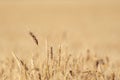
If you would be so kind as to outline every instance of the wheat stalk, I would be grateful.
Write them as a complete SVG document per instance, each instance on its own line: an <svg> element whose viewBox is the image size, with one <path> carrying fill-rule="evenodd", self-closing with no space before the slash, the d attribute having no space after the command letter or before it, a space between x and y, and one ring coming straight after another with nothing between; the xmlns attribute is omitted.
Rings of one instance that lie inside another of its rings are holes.
<svg viewBox="0 0 120 80"><path fill-rule="evenodd" d="M14 52L12 52L12 55L16 61L19 68L20 72L22 71L21 68L20 59L16 56Z"/></svg>
<svg viewBox="0 0 120 80"><path fill-rule="evenodd" d="M38 40L34 34L30 31L29 30L29 34L33 39L34 41L37 46L39 45Z"/></svg>
<svg viewBox="0 0 120 80"><path fill-rule="evenodd" d="M50 48L51 60L53 60L53 47L51 46Z"/></svg>

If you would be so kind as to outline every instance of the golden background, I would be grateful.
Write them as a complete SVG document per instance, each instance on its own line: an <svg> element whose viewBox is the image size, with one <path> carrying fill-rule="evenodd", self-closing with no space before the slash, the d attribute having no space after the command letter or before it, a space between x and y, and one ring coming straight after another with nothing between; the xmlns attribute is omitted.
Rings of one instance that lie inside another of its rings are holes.
<svg viewBox="0 0 120 80"><path fill-rule="evenodd" d="M51 0L53 1L47 0L0 0L0 55L2 58L6 55L11 55L12 50L13 52L14 50L16 54L20 56L26 57L30 55L31 57L31 53L33 53L36 48L35 44L34 43L30 37L27 31L31 31L35 34L39 41L39 44L41 52L44 52L45 44L45 40L47 39L50 45L54 45L55 46L61 44L61 43L68 47L74 52L84 50L88 48L92 49L95 53L100 54L109 55L109 54L116 59L118 59L120 54L120 0L83 0L85 1L79 0Z"/></svg>

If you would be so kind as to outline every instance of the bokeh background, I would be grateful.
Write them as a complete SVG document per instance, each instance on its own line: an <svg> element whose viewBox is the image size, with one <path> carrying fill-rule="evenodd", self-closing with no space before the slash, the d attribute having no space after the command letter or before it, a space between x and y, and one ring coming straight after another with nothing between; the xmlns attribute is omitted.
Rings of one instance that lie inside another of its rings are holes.
<svg viewBox="0 0 120 80"><path fill-rule="evenodd" d="M115 59L119 59L120 55L120 0L0 0L0 54L1 58L2 58L8 55L11 55L12 50L13 51L18 55L22 57L26 57L31 56L32 53L36 52L36 47L38 51L38 49L29 35L29 31L31 31L35 34L39 41L39 50L44 56L45 48L45 43L46 39L48 40L48 44L54 46L58 46L56 45L62 44L67 47L73 52L78 54L83 50L90 49L94 52L93 53L105 55L108 55Z"/></svg>

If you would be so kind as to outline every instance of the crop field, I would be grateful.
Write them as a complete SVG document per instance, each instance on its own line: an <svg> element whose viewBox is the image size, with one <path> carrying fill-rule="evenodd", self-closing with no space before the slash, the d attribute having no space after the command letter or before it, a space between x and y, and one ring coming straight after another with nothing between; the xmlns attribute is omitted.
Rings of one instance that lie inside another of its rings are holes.
<svg viewBox="0 0 120 80"><path fill-rule="evenodd" d="M63 0L59 1L52 0L52 1L22 0L21 1L17 0L0 0L0 80L120 80L120 0L108 0L110 1L105 0L97 1L93 0L89 1L90 0L80 1L76 0L64 1Z"/></svg>

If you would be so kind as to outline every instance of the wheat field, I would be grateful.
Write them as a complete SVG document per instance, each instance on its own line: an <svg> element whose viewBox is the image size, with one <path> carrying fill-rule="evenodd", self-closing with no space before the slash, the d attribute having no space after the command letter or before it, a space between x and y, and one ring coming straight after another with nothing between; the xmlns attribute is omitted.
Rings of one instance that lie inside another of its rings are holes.
<svg viewBox="0 0 120 80"><path fill-rule="evenodd" d="M4 0L0 0L0 80L120 80L120 0L104 0L98 1L94 0L88 1L90 0L81 1L83 0L57 1L53 0L51 1L25 0Z"/></svg>

